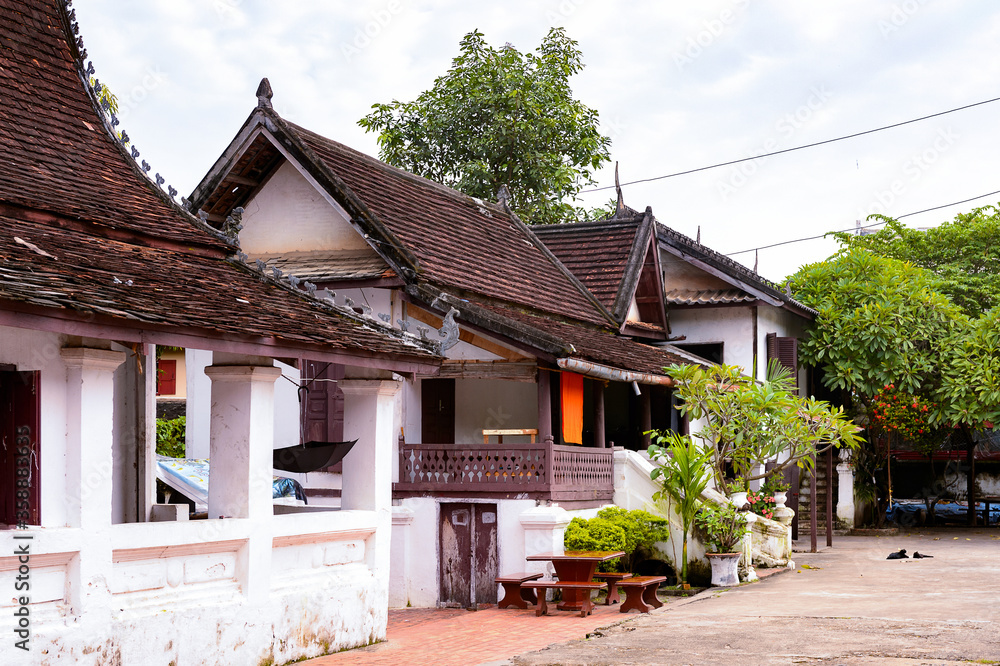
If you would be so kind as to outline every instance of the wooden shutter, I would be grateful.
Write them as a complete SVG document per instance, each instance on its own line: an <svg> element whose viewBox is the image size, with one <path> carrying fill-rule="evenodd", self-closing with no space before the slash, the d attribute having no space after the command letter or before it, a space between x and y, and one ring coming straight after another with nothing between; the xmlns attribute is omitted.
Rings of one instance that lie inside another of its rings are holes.
<svg viewBox="0 0 1000 666"><path fill-rule="evenodd" d="M791 372L795 382L796 389L798 389L798 368L797 347L798 343L797 338L791 337L780 337L773 333L767 333L766 339L768 363L772 359L777 359L780 364Z"/></svg>

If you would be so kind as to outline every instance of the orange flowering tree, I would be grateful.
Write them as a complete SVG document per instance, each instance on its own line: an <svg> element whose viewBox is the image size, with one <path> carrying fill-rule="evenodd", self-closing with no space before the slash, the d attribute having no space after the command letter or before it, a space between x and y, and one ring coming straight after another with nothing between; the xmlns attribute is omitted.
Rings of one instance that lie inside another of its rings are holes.
<svg viewBox="0 0 1000 666"><path fill-rule="evenodd" d="M941 429L931 423L931 418L937 405L915 394L898 389L891 383L886 385L873 397L870 415L872 429L893 435L910 443L923 454L929 455L939 447L944 435Z"/></svg>

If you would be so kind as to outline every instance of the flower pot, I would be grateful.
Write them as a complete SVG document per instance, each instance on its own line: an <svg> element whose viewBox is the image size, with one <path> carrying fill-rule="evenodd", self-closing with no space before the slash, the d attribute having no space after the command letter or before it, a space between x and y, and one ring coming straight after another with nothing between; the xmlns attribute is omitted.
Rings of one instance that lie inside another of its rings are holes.
<svg viewBox="0 0 1000 666"><path fill-rule="evenodd" d="M734 586L739 584L738 567L742 553L708 553L707 556L711 564L712 573L711 586Z"/></svg>
<svg viewBox="0 0 1000 666"><path fill-rule="evenodd" d="M775 503L775 508L784 508L787 497L787 491L777 491L774 493Z"/></svg>
<svg viewBox="0 0 1000 666"><path fill-rule="evenodd" d="M730 499L731 503L739 509L743 507L747 502L747 498L748 492L744 491L739 492L734 492L730 495Z"/></svg>

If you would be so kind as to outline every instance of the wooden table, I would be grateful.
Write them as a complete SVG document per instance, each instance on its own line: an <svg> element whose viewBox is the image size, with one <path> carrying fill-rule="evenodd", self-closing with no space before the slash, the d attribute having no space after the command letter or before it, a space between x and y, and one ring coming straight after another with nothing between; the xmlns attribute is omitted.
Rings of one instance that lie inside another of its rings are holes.
<svg viewBox="0 0 1000 666"><path fill-rule="evenodd" d="M562 553L553 552L536 554L526 557L527 561L552 561L556 575L560 581L577 582L589 582L593 579L598 563L626 555L623 551L566 551ZM590 590L583 590L563 589L563 601L556 607L560 610L567 610L580 611L583 606L582 594L590 594Z"/></svg>

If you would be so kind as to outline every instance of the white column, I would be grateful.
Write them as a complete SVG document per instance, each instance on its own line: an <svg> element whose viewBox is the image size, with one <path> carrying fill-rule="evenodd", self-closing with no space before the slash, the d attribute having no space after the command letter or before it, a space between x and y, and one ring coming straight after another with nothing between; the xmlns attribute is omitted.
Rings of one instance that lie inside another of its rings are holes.
<svg viewBox="0 0 1000 666"><path fill-rule="evenodd" d="M837 470L839 477L838 499L836 509L837 521L846 528L853 528L855 515L854 490L854 464L847 459L837 465Z"/></svg>
<svg viewBox="0 0 1000 666"><path fill-rule="evenodd" d="M204 369L212 382L212 401L210 435L210 468L208 512L210 520L222 517L251 519L251 531L237 563L237 575L244 593L251 603L266 603L270 587L272 503L274 390L274 383L281 371L272 365L243 364L239 365L215 364ZM255 363L270 363L269 359L239 359ZM224 356L218 355L215 362L224 361Z"/></svg>
<svg viewBox="0 0 1000 666"><path fill-rule="evenodd" d="M411 525L414 519L414 511L406 506L391 506L392 524L391 549L390 563L389 608L399 608L407 606L409 600L409 582L408 553L410 546L408 537Z"/></svg>
<svg viewBox="0 0 1000 666"><path fill-rule="evenodd" d="M69 598L75 614L87 614L91 620L98 616L93 613L109 611L110 593L107 584L111 567L110 531L112 523L112 507L114 404L114 371L126 358L124 352L89 348L62 348L60 352L67 370L67 421L66 482L67 520L69 526L81 528L80 555L71 568Z"/></svg>
<svg viewBox="0 0 1000 666"><path fill-rule="evenodd" d="M559 506L536 506L521 513L519 519L524 531L524 557L541 553L564 551L564 535L565 529L572 519L569 513ZM551 576L551 564L546 562L526 562L526 571L547 573Z"/></svg>
<svg viewBox="0 0 1000 666"><path fill-rule="evenodd" d="M343 462L341 510L363 510L376 512L376 533L369 541L365 558L379 585L379 594L388 594L390 554L392 488L391 484L393 443L397 431L395 423L395 396L403 383L397 381L380 380L345 379L338 383L344 394L344 440L358 440Z"/></svg>

